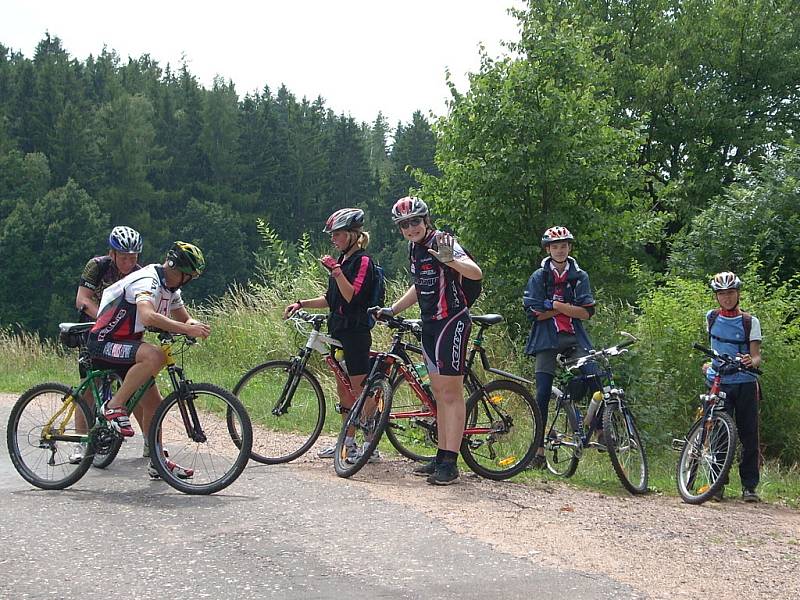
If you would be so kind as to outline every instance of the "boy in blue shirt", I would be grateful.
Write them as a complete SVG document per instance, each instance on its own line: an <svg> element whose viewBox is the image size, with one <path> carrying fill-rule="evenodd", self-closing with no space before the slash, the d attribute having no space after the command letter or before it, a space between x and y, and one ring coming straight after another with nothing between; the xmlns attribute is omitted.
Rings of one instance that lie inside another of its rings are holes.
<svg viewBox="0 0 800 600"><path fill-rule="evenodd" d="M720 272L713 277L710 284L720 308L706 313L706 321L711 347L720 354L739 357L744 366L758 368L761 363L761 349L762 335L759 319L742 311L739 306L741 281L733 272ZM743 491L742 498L748 502L759 502L760 498L755 491L759 481L760 456L759 451L759 412L760 390L756 376L744 371L730 374L723 373L721 377L721 388L726 394L725 403L726 411L734 417L743 449L739 466L740 477ZM706 371L707 380L712 381L719 366L714 360Z"/></svg>

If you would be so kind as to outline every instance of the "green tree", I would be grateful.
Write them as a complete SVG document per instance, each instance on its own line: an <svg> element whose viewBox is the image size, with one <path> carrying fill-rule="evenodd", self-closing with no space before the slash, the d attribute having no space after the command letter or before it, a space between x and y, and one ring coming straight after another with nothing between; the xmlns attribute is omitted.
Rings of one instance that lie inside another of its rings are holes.
<svg viewBox="0 0 800 600"><path fill-rule="evenodd" d="M180 215L172 225L171 231L174 238L163 246L161 254L162 259L173 240L180 240L190 242L199 246L203 252L208 267L202 277L188 285L183 292L188 299L201 299L210 296L222 296L233 282L245 283L250 276L255 247L248 244L247 237L240 227L238 215L228 207L191 198L187 205L185 213Z"/></svg>
<svg viewBox="0 0 800 600"><path fill-rule="evenodd" d="M768 158L760 172L743 171L739 181L732 184L704 210L693 218L690 226L675 239L670 260L671 271L702 278L711 273L728 270L742 272L755 258L761 266L761 276L766 280L776 274L781 281L787 281L800 271L800 150L800 146L791 144Z"/></svg>
<svg viewBox="0 0 800 600"><path fill-rule="evenodd" d="M5 220L0 231L0 325L18 324L26 329L38 331L44 335L54 335L58 322L75 317L74 300L78 278L87 258L94 255L98 240L104 239L108 231L108 220L91 197L74 182L70 180L64 187L55 189L31 204L19 203Z"/></svg>
<svg viewBox="0 0 800 600"><path fill-rule="evenodd" d="M16 149L0 157L0 226L7 217L17 205L30 206L50 189L51 175L47 159L42 153L36 153L24 155Z"/></svg>
<svg viewBox="0 0 800 600"><path fill-rule="evenodd" d="M463 95L453 88L450 115L436 123L439 138L435 160L443 175L423 178L423 196L433 201L434 211L460 235L485 269L489 291L495 293L497 305L519 315L518 300L527 278L541 260L540 237L546 227L556 224L568 225L578 239L577 251L582 264L591 271L595 284L614 285L618 292L632 294L621 271L640 250L641 242L660 233L660 224L650 225L642 199L636 195L643 176L635 168L640 138L634 129L616 127L612 124L615 107L605 63L593 52L599 40L589 31L582 31L564 21L553 20L544 24L532 18L525 21L521 41L513 48L521 57L495 61L483 56L480 72L470 77L470 89Z"/></svg>

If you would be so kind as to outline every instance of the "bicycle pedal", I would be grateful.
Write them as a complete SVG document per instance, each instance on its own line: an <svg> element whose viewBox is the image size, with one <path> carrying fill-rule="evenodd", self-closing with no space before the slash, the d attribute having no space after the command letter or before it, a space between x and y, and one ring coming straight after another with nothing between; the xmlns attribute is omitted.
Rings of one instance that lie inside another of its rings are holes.
<svg viewBox="0 0 800 600"><path fill-rule="evenodd" d="M671 447L673 451L682 452L686 445L687 441L684 439L677 439L677 438L672 440Z"/></svg>

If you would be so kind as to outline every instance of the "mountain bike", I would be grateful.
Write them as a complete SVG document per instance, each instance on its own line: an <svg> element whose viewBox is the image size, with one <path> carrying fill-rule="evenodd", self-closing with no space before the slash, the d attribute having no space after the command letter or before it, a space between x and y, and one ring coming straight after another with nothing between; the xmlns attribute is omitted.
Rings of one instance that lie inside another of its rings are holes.
<svg viewBox="0 0 800 600"><path fill-rule="evenodd" d="M644 447L634 418L629 408L624 390L614 382L609 359L627 353L626 348L638 340L630 334L621 332L628 339L612 347L593 351L583 357L567 360L559 355L559 363L567 379L564 392L554 386L551 407L552 416L546 429L544 444L547 467L554 474L570 478L575 472L584 450L590 448L607 451L614 470L624 487L633 494L641 494L647 491L648 465ZM585 419L576 403L577 390L583 390L590 381L602 390L594 393ZM602 442L592 441L592 436L598 431L602 431ZM581 372L581 367L592 365L589 372Z"/></svg>
<svg viewBox="0 0 800 600"><path fill-rule="evenodd" d="M308 365L311 356L317 352L345 390L351 390L348 375L334 356L341 346L338 340L321 332L327 316L298 310L290 319L301 332L311 325L305 345L290 360L271 360L252 368L242 377L233 390L246 406L256 426L251 458L266 464L279 464L299 458L314 445L323 428L326 412L326 400L321 384ZM472 407L467 413L474 433L464 459L475 471L487 477L506 478L521 471L534 454L536 446L541 443L542 423L535 400L520 383L526 380L493 368L493 373L518 380L493 382L484 385L477 379L464 378L468 385L474 385ZM388 374L391 396L387 437L400 453L415 460L431 459L436 451L435 402L427 384L423 383L406 351L422 354L421 348L405 341L406 334L421 335L421 321L394 319L390 327L401 334L392 343L404 358ZM503 321L500 315L486 315L472 319L485 327ZM380 353L371 352L374 361ZM381 391L381 399L390 395ZM482 344L482 336L478 336L478 345ZM487 426L494 421L494 428Z"/></svg>
<svg viewBox="0 0 800 600"><path fill-rule="evenodd" d="M221 490L235 481L246 465L252 443L252 428L246 411L237 398L227 391L211 384L193 382L186 378L182 367L177 364L175 357L196 341L192 338L159 331L160 346L166 357L165 366L172 389L156 409L148 436L152 463L162 479L177 490L189 494L210 494ZM7 443L12 462L22 477L34 486L44 489L63 489L77 482L91 467L95 454L108 455L118 443L119 436L102 415L101 405L109 395L105 382L113 378L114 370L90 368L85 378L75 387L53 382L39 384L23 393L11 411L7 431ZM152 377L131 396L125 406L130 413L156 380ZM69 335L86 333L95 323L62 324L62 331ZM76 443L86 443L87 449L81 462L71 463L69 459L70 447ZM167 446L170 460L181 464L193 474L188 478L181 478L167 467ZM91 426L88 432L77 432L75 416L79 411ZM88 389L95 402L92 410L81 400ZM181 346L173 348L180 340Z"/></svg>
<svg viewBox="0 0 800 600"><path fill-rule="evenodd" d="M353 475L365 464L384 430L393 432L393 445L403 437L397 435L403 421L419 423L419 419L429 419L435 426L436 402L428 387L420 379L418 370L407 352L420 350L406 343L402 338L407 334L421 335L421 321L381 317L378 321L394 331L389 351L377 353L363 393L349 412L338 439L334 460L337 474L346 477ZM459 454L476 474L495 480L506 479L522 471L531 460L542 439L542 423L535 400L519 382L508 380L495 380L483 385L473 372L470 385L477 386L466 401L466 422ZM418 405L411 410L391 410L394 405L393 395L399 380L404 381L417 399ZM362 434L366 447L355 461L346 461L345 437L354 430ZM481 326L478 345L473 347L471 358L480 353L483 329L503 320L498 314L472 318ZM435 440L435 430L426 423L424 429L426 439ZM398 448L408 450L408 446L401 442Z"/></svg>
<svg viewBox="0 0 800 600"><path fill-rule="evenodd" d="M692 425L684 438L673 440L673 448L680 452L676 476L678 491L684 501L690 504L702 504L719 493L726 483L734 459L738 437L736 426L732 418L725 410L726 393L721 390L721 375L746 372L760 377L761 371L754 367L745 367L738 358L723 354L695 343L692 348L718 361L720 367L715 370L715 375L708 393L700 395L701 406L698 408L696 421Z"/></svg>
<svg viewBox="0 0 800 600"><path fill-rule="evenodd" d="M483 439L475 435L471 438L467 452L461 454L472 470L488 478L507 478L523 470L532 459L537 447L541 446L544 422L534 398L526 388L534 383L512 373L492 367L484 343L485 332L490 327L504 321L500 314L485 314L470 317L478 329L466 361L464 384L467 395L467 429L476 429L493 421L498 424L498 429L494 434ZM419 378L423 364L413 364L413 370L406 361L393 376L391 416L385 435L401 455L416 461L429 461L435 457L437 449L437 431L435 401L431 388ZM478 356L484 371L501 377L487 383L482 381L476 370ZM422 356L421 347L405 342L402 348ZM421 340L421 326L412 326L412 332ZM407 320L412 325L422 322Z"/></svg>

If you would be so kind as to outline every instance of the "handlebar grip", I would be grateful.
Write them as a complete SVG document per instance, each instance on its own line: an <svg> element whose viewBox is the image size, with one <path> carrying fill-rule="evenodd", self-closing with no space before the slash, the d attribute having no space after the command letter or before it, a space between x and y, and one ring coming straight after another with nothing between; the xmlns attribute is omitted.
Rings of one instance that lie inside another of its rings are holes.
<svg viewBox="0 0 800 600"><path fill-rule="evenodd" d="M634 339L627 339L616 345L617 348L620 349L633 345L638 340Z"/></svg>
<svg viewBox="0 0 800 600"><path fill-rule="evenodd" d="M697 343L693 343L692 348L699 351L711 356L715 355L714 354L712 350Z"/></svg>

